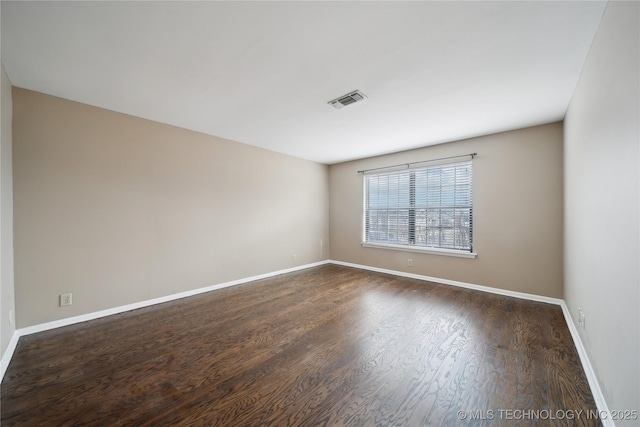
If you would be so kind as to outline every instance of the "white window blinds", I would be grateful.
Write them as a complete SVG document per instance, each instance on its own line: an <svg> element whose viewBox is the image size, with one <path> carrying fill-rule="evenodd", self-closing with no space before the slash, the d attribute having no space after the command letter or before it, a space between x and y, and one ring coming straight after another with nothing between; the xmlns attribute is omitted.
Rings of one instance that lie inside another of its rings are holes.
<svg viewBox="0 0 640 427"><path fill-rule="evenodd" d="M416 248L437 248L473 252L472 227L472 161L469 160L390 172L370 173L364 175L365 198L364 203L364 242L369 243L410 246Z"/></svg>

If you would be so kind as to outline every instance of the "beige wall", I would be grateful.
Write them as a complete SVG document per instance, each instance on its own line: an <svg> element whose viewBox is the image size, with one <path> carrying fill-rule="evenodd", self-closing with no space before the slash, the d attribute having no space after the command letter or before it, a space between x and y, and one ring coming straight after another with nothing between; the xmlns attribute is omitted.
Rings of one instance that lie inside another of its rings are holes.
<svg viewBox="0 0 640 427"><path fill-rule="evenodd" d="M109 308L328 259L328 170L327 166L233 142L25 90L13 88L14 111L13 141L14 147L15 264L17 327L23 327ZM58 295L73 292L73 306L58 308Z"/></svg>
<svg viewBox="0 0 640 427"><path fill-rule="evenodd" d="M640 5L636 2L615 2L608 3L565 119L565 293L567 305L576 325L579 307L584 311L586 328L580 333L609 408L613 410L640 410L640 135L640 65ZM638 426L638 420L616 421L617 426Z"/></svg>
<svg viewBox="0 0 640 427"><path fill-rule="evenodd" d="M330 206L331 258L336 260L510 290L552 297L562 298L562 216L563 212L562 173L562 124L556 123L388 155L333 165L329 167L330 185ZM474 250L478 255L476 259L472 259L372 248L361 248L362 212L362 176L358 170L464 154L478 152L473 164L474 230ZM413 259L413 267L407 267L407 258Z"/></svg>
<svg viewBox="0 0 640 427"><path fill-rule="evenodd" d="M13 255L13 199L12 176L12 94L11 84L2 65L1 70L1 86L0 91L1 99L0 114L1 118L0 149L0 232L1 236L0 245L0 294L1 298L0 305L0 354L4 355L15 330L14 313L14 278Z"/></svg>

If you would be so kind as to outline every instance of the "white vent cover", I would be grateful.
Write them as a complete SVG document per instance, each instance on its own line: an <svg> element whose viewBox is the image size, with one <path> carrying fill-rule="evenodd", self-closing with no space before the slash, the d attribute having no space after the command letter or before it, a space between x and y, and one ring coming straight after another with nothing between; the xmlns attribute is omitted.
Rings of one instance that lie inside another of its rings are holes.
<svg viewBox="0 0 640 427"><path fill-rule="evenodd" d="M356 90L331 101L327 103L331 105L336 109L340 109L351 104L365 100L368 97L358 90Z"/></svg>

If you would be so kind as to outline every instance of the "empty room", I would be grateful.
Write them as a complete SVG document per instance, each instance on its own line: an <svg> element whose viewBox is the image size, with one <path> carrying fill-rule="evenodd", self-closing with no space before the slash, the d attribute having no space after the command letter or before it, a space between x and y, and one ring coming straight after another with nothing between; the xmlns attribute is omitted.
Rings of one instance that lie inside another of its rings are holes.
<svg viewBox="0 0 640 427"><path fill-rule="evenodd" d="M3 426L531 426L639 426L640 420L640 3L635 1L4 1L0 1L2 70L0 121L0 421Z"/></svg>

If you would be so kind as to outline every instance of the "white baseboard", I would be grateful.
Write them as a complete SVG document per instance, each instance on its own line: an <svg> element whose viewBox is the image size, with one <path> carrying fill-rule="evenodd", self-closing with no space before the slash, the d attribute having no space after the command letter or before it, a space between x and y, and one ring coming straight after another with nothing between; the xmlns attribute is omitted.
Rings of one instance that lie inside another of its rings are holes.
<svg viewBox="0 0 640 427"><path fill-rule="evenodd" d="M598 381L578 331L576 327L566 304L563 300L561 305L564 316L578 353L594 399L598 410L600 414L606 414L606 418L601 420L603 427L615 427L615 424L610 415L610 413Z"/></svg>
<svg viewBox="0 0 640 427"><path fill-rule="evenodd" d="M513 291L421 275L333 260L326 260L318 262L245 278L153 299L50 322L19 329L15 331L0 361L0 381L3 379L17 345L19 338L26 335L96 319L107 316L154 305L224 288L292 272L331 263L338 265L438 283L507 296L558 305L562 308L563 313L578 353L590 387L599 412L605 414L609 414L607 405L579 334L574 324L564 300L560 299ZM602 420L604 427L615 427L614 422L608 417Z"/></svg>
<svg viewBox="0 0 640 427"><path fill-rule="evenodd" d="M392 270L344 262L340 261L330 260L329 263L350 267L399 276L404 277L433 282L476 290L484 292L507 296L541 302L559 305L563 303L562 299L555 298L519 292L495 288L451 280Z"/></svg>
<svg viewBox="0 0 640 427"><path fill-rule="evenodd" d="M204 293L249 282L284 274L322 265L329 263L328 259L320 262L307 264L254 276L235 280L210 286L178 293L148 300L76 316L18 329L14 333L7 348L2 357L0 364L0 382L3 378L8 367L20 337L61 327L79 323L104 317L146 307Z"/></svg>
<svg viewBox="0 0 640 427"><path fill-rule="evenodd" d="M2 379L3 379L17 345L20 335L14 332L4 353L0 362L0 383Z"/></svg>

